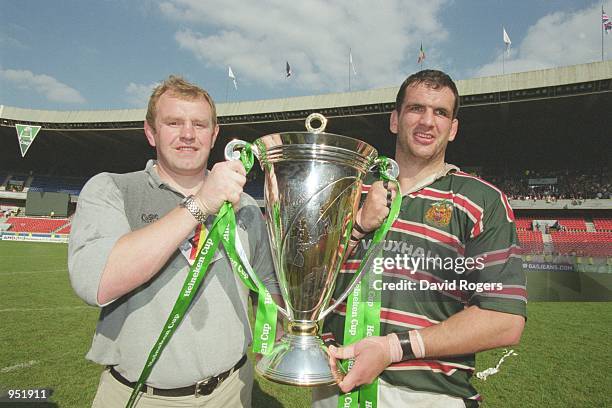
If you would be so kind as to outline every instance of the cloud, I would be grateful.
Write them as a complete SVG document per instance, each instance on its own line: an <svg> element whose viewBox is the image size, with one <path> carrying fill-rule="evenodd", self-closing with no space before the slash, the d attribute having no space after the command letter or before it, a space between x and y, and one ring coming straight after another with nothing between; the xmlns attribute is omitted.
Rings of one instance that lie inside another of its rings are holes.
<svg viewBox="0 0 612 408"><path fill-rule="evenodd" d="M503 56L501 51L494 61L486 64L474 70L474 76L478 77L501 74L502 62L505 66L505 73L519 72L592 62L601 60L601 4L594 4L593 6L573 12L557 12L544 16L528 29L524 38L516 43L512 35L511 26L506 28L512 41L510 56L505 56L505 61L502 61ZM608 56L612 55L612 41L604 41L604 50ZM501 48L502 34L500 29L499 38Z"/></svg>
<svg viewBox="0 0 612 408"><path fill-rule="evenodd" d="M365 89L383 86L392 86L404 79L405 75L416 68L416 59L421 40L425 39L432 44L446 40L448 36L438 15L446 1L438 0L423 2L416 0L395 0L375 3L365 0L341 0L330 2L311 0L292 2L277 0L264 0L257 2L242 0L170 0L160 4L161 13L181 25L174 37L181 48L190 52L206 66L218 69L231 65L240 83L264 85L270 87L288 86L311 91L346 91L348 79L348 56L350 47L358 76L351 78L355 87ZM285 77L285 61L290 61L293 75L288 81Z"/></svg>
<svg viewBox="0 0 612 408"><path fill-rule="evenodd" d="M29 48L23 43L19 40L10 36L11 35L5 35L0 33L0 47L13 48L18 49L22 49L24 50Z"/></svg>
<svg viewBox="0 0 612 408"><path fill-rule="evenodd" d="M158 83L154 83L147 85L141 84L137 84L130 82L125 91L127 95L126 100L128 103L135 107L142 108L146 108L149 99L154 88L160 84Z"/></svg>
<svg viewBox="0 0 612 408"><path fill-rule="evenodd" d="M0 79L4 80L25 91L32 91L41 94L50 101L56 102L80 104L86 102L85 98L75 89L67 85L48 75L42 74L35 74L28 70L22 70L4 69L0 68Z"/></svg>

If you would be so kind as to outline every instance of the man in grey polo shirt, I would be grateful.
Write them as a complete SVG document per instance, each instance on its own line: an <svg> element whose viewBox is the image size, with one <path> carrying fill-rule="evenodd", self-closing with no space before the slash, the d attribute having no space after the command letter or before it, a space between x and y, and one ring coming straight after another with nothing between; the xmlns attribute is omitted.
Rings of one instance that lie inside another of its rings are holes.
<svg viewBox="0 0 612 408"><path fill-rule="evenodd" d="M232 203L236 212L239 239L253 268L274 297L279 299L266 230L261 214L254 200L242 191L246 174L240 161L217 163L210 172L205 169L219 130L214 103L206 91L178 77L171 76L155 89L150 99L145 124L145 134L150 144L156 148L157 160L148 161L145 170L127 174L102 173L92 178L82 190L73 222L69 248L69 273L74 290L85 302L102 307L88 359L108 367L102 374L93 407L124 407L180 291L197 251L197 246L222 204L227 200ZM247 314L248 290L235 275L224 252L218 250L199 291L185 317L155 365L137 402L137 407L207 406L218 407L250 406L253 367L244 358L252 336ZM203 379L209 385L196 387Z"/></svg>

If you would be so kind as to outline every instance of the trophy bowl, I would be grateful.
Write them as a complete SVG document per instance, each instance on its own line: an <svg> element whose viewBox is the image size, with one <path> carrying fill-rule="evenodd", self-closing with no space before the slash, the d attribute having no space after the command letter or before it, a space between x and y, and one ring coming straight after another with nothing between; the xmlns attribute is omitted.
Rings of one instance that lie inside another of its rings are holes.
<svg viewBox="0 0 612 408"><path fill-rule="evenodd" d="M322 115L312 114L306 121L307 132L288 132L272 134L257 139L251 147L265 174L264 196L267 226L275 269L285 307L278 309L288 318L288 331L256 365L256 370L267 379L284 384L303 386L315 386L335 383L339 373L331 373L326 347L318 334L319 322L348 296L361 277L356 275L343 294L333 304L329 304L345 253L359 202L362 182L365 175L379 164L376 150L366 142L348 137L323 132L326 122ZM237 151L247 143L236 139L226 146L226 159L238 159ZM389 159L391 177L397 176L397 164ZM317 130L311 126L314 119L322 124Z"/></svg>

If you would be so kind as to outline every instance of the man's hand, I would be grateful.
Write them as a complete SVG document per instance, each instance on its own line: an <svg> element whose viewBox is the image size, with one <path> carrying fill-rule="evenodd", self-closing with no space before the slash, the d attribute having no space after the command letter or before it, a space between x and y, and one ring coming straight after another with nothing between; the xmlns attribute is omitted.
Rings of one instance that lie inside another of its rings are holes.
<svg viewBox="0 0 612 408"><path fill-rule="evenodd" d="M363 339L352 345L345 347L336 348L335 346L329 346L330 362L332 373L337 372L338 368L336 359L345 359L354 358L354 364L345 377L338 384L339 388L345 393L360 385L371 383L391 362L390 351L390 344L388 338L383 336L374 336Z"/></svg>
<svg viewBox="0 0 612 408"><path fill-rule="evenodd" d="M246 182L246 172L243 165L240 161L225 161L216 163L206 178L202 186L195 196L205 206L202 210L210 214L216 214L226 200L234 205L238 204L243 187Z"/></svg>
<svg viewBox="0 0 612 408"><path fill-rule="evenodd" d="M371 185L363 205L359 210L356 216L356 221L363 230L367 232L371 232L380 227L388 215L390 210L391 201L396 194L395 187L386 184L389 182L377 181Z"/></svg>

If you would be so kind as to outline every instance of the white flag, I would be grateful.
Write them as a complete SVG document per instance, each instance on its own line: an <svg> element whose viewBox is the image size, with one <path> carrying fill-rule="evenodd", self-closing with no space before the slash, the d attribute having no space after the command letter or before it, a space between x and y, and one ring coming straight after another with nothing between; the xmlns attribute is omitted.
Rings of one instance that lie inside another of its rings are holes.
<svg viewBox="0 0 612 408"><path fill-rule="evenodd" d="M511 42L510 38L506 31L504 27L503 28L503 42L505 43L506 47L506 51L508 54L509 55L510 50Z"/></svg>
<svg viewBox="0 0 612 408"><path fill-rule="evenodd" d="M230 79L232 79L235 88L237 91L237 83L236 78L232 70L231 66L228 66L228 75Z"/></svg>
<svg viewBox="0 0 612 408"><path fill-rule="evenodd" d="M353 52L349 51L349 62L351 67L354 74L354 75L358 75L357 74L353 61L352 53Z"/></svg>

